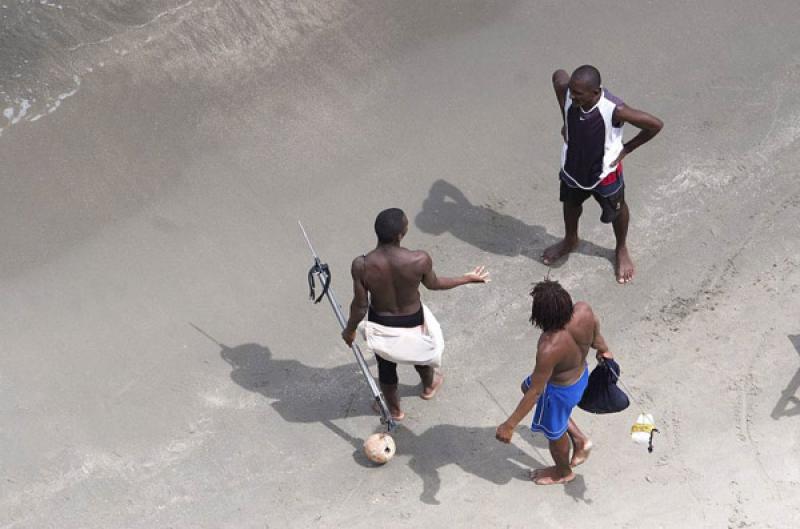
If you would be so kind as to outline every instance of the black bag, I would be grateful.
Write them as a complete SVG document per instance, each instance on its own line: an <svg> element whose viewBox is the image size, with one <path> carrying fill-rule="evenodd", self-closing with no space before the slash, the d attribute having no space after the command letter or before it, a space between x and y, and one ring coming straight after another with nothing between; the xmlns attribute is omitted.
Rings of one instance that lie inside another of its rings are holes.
<svg viewBox="0 0 800 529"><path fill-rule="evenodd" d="M590 374L587 387L578 405L582 409L588 412L600 414L620 412L628 407L630 403L628 397L617 385L617 381L621 372L618 364L612 359L606 359L594 368Z"/></svg>

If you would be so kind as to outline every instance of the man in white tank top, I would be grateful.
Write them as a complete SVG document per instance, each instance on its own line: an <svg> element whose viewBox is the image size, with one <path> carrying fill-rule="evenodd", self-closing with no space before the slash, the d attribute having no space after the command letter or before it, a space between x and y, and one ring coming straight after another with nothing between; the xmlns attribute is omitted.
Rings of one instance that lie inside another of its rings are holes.
<svg viewBox="0 0 800 529"><path fill-rule="evenodd" d="M602 210L601 223L612 223L616 239L615 258L615 272L618 283L626 283L634 277L634 266L627 247L626 240L630 213L624 198L624 185L621 161L625 156L654 137L663 127L661 120L647 113L634 109L602 87L600 73L594 66L584 65L575 70L571 77L563 70L557 70L552 78L563 120L562 135L564 139L560 177L560 199L563 204L565 239L543 251L543 263L549 265L569 254L578 244L578 223L583 210L582 203L591 196L595 198ZM622 127L627 122L640 129L639 133L627 143L623 143Z"/></svg>

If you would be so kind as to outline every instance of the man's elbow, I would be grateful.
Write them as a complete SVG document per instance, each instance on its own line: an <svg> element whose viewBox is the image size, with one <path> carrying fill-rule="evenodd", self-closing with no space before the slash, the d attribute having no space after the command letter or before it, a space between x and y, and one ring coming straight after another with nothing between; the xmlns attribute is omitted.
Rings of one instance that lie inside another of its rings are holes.
<svg viewBox="0 0 800 529"><path fill-rule="evenodd" d="M557 88L563 88L567 86L569 82L569 75L566 71L562 69L558 69L553 73L551 78L553 86Z"/></svg>
<svg viewBox="0 0 800 529"><path fill-rule="evenodd" d="M651 129L654 134L658 133L662 130L664 125L663 121L656 117L653 117L653 123Z"/></svg>

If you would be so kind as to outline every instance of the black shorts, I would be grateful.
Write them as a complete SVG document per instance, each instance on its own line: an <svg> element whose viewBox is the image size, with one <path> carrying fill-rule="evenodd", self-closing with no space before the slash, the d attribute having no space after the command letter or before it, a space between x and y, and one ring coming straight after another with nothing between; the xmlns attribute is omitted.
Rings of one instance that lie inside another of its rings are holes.
<svg viewBox="0 0 800 529"><path fill-rule="evenodd" d="M574 188L567 185L562 180L560 186L560 201L571 206L581 206L590 196L594 198L600 206L602 210L600 219L602 223L611 223L615 221L625 203L624 198L624 185L615 193L609 196L603 196L596 190L586 190L578 188Z"/></svg>

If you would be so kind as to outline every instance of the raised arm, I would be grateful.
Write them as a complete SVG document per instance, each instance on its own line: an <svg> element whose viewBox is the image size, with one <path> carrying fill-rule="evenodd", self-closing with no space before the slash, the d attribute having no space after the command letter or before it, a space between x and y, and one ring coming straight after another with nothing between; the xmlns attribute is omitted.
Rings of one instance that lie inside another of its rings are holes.
<svg viewBox="0 0 800 529"><path fill-rule="evenodd" d="M658 118L652 115L626 105L621 105L616 108L613 115L614 121L622 123L630 123L641 130L638 134L624 145L622 150L614 165L620 162L626 155L631 153L640 146L649 141L659 133L663 127L663 122Z"/></svg>
<svg viewBox="0 0 800 529"><path fill-rule="evenodd" d="M354 296L350 306L350 312L349 319L345 328L342 332L342 338L348 346L352 345L355 338L356 330L359 323L366 316L369 306L368 291L363 281L363 276L365 267L363 258L359 257L353 260L351 267L351 274L353 281Z"/></svg>
<svg viewBox="0 0 800 529"><path fill-rule="evenodd" d="M570 77L568 73L563 69L559 69L554 72L552 76L552 83L559 104L560 114L562 121L561 133L562 137L566 142L566 126L565 122L564 109Z"/></svg>
<svg viewBox="0 0 800 529"><path fill-rule="evenodd" d="M489 276L489 272L485 270L485 266L478 266L474 270L459 277L452 278L448 277L438 277L433 269L432 258L425 252L420 252L421 256L422 278L422 283L428 290L446 290L470 283L485 283L490 281Z"/></svg>
<svg viewBox="0 0 800 529"><path fill-rule="evenodd" d="M570 78L569 74L563 69L559 69L554 72L552 76L552 83L558 101L562 119L563 120L564 116L563 112Z"/></svg>
<svg viewBox="0 0 800 529"><path fill-rule="evenodd" d="M507 420L496 428L496 439L505 443L510 443L515 428L531 411L539 398L552 374L557 361L556 356L550 350L549 343L543 340L540 344L537 352L536 363L531 376L531 385Z"/></svg>

